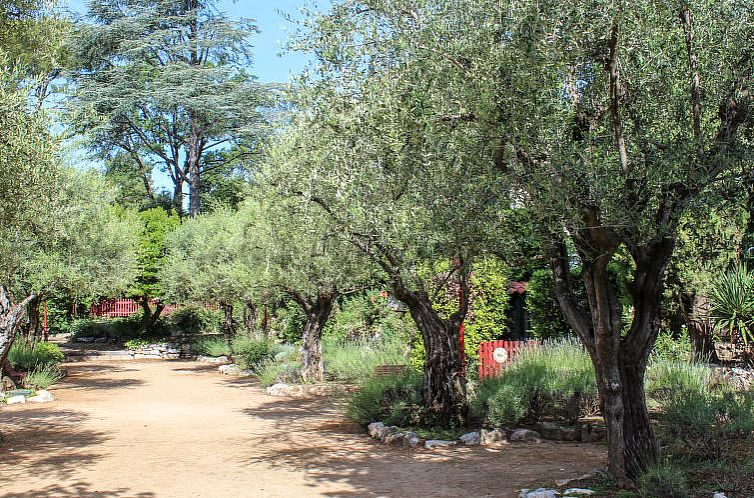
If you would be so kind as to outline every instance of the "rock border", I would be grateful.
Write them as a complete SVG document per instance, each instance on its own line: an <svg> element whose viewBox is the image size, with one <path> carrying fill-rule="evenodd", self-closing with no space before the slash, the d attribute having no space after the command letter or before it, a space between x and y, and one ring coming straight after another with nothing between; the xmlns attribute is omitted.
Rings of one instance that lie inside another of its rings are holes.
<svg viewBox="0 0 754 498"><path fill-rule="evenodd" d="M46 390L40 390L38 391L32 391L28 393L16 393L13 391L6 392L0 391L0 404L10 405L15 404L26 404L27 402L34 403L47 403L55 400L55 395ZM34 396L31 395L33 392Z"/></svg>

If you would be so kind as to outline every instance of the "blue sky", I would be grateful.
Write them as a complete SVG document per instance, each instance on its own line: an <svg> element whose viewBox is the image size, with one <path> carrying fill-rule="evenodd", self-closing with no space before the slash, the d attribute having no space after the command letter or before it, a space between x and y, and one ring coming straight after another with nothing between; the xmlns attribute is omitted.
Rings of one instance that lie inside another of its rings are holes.
<svg viewBox="0 0 754 498"><path fill-rule="evenodd" d="M291 74L295 74L303 70L307 62L307 56L299 53L285 53L285 42L289 34L295 31L295 26L284 19L280 12L294 15L299 18L299 9L303 6L319 10L323 10L329 6L330 0L238 0L234 2L229 0L220 0L217 5L219 10L226 12L232 17L252 18L256 20L261 33L252 39L255 62L253 70L261 82L287 82ZM76 13L85 13L87 0L66 0L68 9Z"/></svg>

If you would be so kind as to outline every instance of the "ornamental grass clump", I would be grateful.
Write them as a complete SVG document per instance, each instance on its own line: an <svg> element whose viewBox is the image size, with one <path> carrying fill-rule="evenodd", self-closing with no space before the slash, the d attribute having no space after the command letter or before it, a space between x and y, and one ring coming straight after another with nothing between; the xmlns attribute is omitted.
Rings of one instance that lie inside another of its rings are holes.
<svg viewBox="0 0 754 498"><path fill-rule="evenodd" d="M358 392L353 393L349 398L346 412L349 419L360 424L366 424L377 421L381 421L388 425L394 425L400 427L415 427L421 424L423 409L421 400L422 374L413 370L408 370L401 375L372 377L365 381Z"/></svg>
<svg viewBox="0 0 754 498"><path fill-rule="evenodd" d="M28 372L24 378L24 384L27 389L40 390L47 389L61 379L63 375L59 368L53 364L45 364L41 365L38 365Z"/></svg>
<svg viewBox="0 0 754 498"><path fill-rule="evenodd" d="M15 368L25 371L32 371L36 366L56 365L64 360L64 354L56 344L41 342L35 343L24 340L15 341L8 354L8 360Z"/></svg>
<svg viewBox="0 0 754 498"><path fill-rule="evenodd" d="M594 370L588 354L574 339L563 339L546 343L538 348L521 352L505 367L499 377L487 379L480 383L478 394L473 406L474 411L490 426L507 426L523 423L533 423L549 417L575 423L583 416L592 414L598 404Z"/></svg>
<svg viewBox="0 0 754 498"><path fill-rule="evenodd" d="M362 383L371 377L377 365L405 365L408 361L407 352L405 344L397 339L378 340L360 339L347 340L331 338L327 338L323 343L323 352L326 372L332 379L347 382Z"/></svg>
<svg viewBox="0 0 754 498"><path fill-rule="evenodd" d="M224 338L215 336L213 337L200 337L195 340L192 345L192 350L198 354L213 357L226 356L230 355L230 348Z"/></svg>

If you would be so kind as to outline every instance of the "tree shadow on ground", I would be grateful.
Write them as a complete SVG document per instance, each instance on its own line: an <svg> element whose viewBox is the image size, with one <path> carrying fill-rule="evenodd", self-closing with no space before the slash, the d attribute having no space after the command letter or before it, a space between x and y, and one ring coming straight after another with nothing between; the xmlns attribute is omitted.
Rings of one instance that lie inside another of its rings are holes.
<svg viewBox="0 0 754 498"><path fill-rule="evenodd" d="M71 498L91 498L95 497L102 498L150 498L158 496L151 492L144 492L136 493L128 488L120 488L112 490L108 490L92 489L92 484L83 482L75 482L77 483L65 484L63 483L29 491L27 492L3 494L3 498L19 498L42 497Z"/></svg>
<svg viewBox="0 0 754 498"><path fill-rule="evenodd" d="M248 416L273 422L275 433L263 436L248 463L253 466L273 462L276 467L304 473L313 488L337 485L338 491L318 490L318 495L350 497L363 496L506 497L518 496L518 489L552 484L555 479L575 477L604 463L604 450L596 445L579 445L574 443L510 444L498 448L460 447L429 450L387 446L370 439L359 425L343 420L341 402L326 398L297 399L271 398L269 402L242 411Z"/></svg>
<svg viewBox="0 0 754 498"><path fill-rule="evenodd" d="M0 467L0 481L13 480L40 475L53 476L60 479L66 479L82 467L95 463L102 455L95 451L96 447L111 438L104 433L82 428L84 421L89 417L81 412L69 410L41 409L29 409L4 411L2 422L4 441L0 446L4 461L10 464ZM28 496L51 496L45 494L31 495Z"/></svg>

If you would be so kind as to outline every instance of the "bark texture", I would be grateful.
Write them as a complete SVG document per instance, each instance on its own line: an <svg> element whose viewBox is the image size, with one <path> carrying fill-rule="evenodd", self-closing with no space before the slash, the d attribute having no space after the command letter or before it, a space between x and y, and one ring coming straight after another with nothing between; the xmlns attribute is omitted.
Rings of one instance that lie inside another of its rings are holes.
<svg viewBox="0 0 754 498"><path fill-rule="evenodd" d="M14 304L12 296L5 286L0 286L0 365L3 365L6 361L8 353L11 348L26 312L27 305L38 296L33 293L20 302Z"/></svg>
<svg viewBox="0 0 754 498"><path fill-rule="evenodd" d="M324 327L332 311L333 306L337 297L337 293L320 293L315 300L308 301L298 296L293 298L302 308L306 315L306 319L300 351L302 378L305 382L312 381L322 381L324 377L324 366L321 341Z"/></svg>
<svg viewBox="0 0 754 498"><path fill-rule="evenodd" d="M394 281L394 292L396 297L406 305L422 336L425 352L423 374L423 404L426 411L427 423L442 426L461 426L465 423L468 413L467 390L462 351L460 343L460 328L468 308L468 276L461 281L461 296L459 310L448 319L443 319L434 309L430 298L425 291L408 291L400 280Z"/></svg>
<svg viewBox="0 0 754 498"><path fill-rule="evenodd" d="M137 297L140 306L143 310L142 325L142 330L146 333L151 332L159 319L165 306L162 302L157 302L154 310L152 310L149 297L145 295Z"/></svg>
<svg viewBox="0 0 754 498"><path fill-rule="evenodd" d="M221 303L221 307L223 311L224 316L223 323L223 332L225 340L229 347L232 345L232 342L235 335L235 322L233 318L233 305L228 303Z"/></svg>

